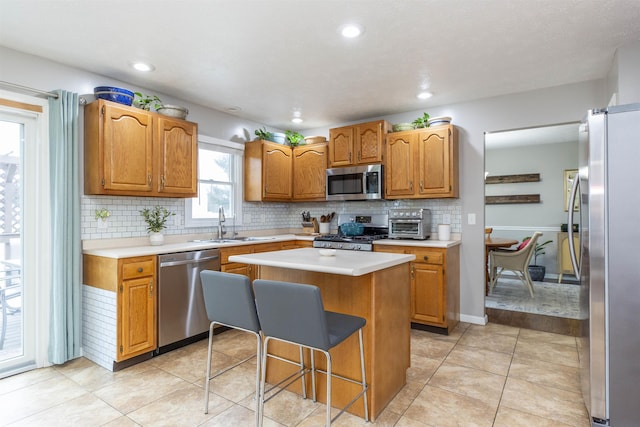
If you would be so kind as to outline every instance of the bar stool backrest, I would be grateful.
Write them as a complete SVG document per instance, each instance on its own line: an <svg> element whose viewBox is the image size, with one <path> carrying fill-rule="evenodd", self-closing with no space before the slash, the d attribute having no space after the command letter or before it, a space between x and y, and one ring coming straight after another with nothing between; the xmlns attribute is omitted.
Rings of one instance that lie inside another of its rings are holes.
<svg viewBox="0 0 640 427"><path fill-rule="evenodd" d="M331 345L329 335L328 325L320 291L317 286L258 279L254 281L254 289L256 297L256 302L262 328L265 335L310 347L322 349L328 351Z"/></svg>
<svg viewBox="0 0 640 427"><path fill-rule="evenodd" d="M257 314L254 296L249 278L241 275L208 270L200 272L207 315L210 321L218 322L222 324L255 332L260 332L261 326Z"/></svg>

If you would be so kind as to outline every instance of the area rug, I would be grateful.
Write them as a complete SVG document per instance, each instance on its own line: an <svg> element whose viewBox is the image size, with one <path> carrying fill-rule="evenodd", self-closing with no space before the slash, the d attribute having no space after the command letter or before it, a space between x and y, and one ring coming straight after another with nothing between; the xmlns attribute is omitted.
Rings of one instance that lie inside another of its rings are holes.
<svg viewBox="0 0 640 427"><path fill-rule="evenodd" d="M485 299L485 306L490 308L539 314L574 319L580 319L579 298L580 286L572 284L541 282L533 282L534 296L530 296L528 290L520 280L501 277L493 290Z"/></svg>

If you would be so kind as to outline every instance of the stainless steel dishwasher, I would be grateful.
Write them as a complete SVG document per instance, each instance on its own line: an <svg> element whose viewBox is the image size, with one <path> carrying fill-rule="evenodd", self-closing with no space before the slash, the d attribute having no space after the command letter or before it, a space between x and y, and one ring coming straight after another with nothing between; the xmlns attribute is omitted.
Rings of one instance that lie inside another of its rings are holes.
<svg viewBox="0 0 640 427"><path fill-rule="evenodd" d="M200 276L200 272L204 270L211 270L220 271L220 253L218 249L203 250L159 255L158 280L158 354L188 343L196 339L201 339L197 335L207 334L209 327L209 322L206 312Z"/></svg>

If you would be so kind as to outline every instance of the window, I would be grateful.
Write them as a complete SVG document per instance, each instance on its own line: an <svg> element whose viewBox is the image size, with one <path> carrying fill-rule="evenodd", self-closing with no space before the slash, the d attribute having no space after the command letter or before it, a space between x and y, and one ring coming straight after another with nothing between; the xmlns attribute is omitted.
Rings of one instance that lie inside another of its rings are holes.
<svg viewBox="0 0 640 427"><path fill-rule="evenodd" d="M237 225L241 225L242 211L242 161L244 145L205 136L199 136L198 169L198 197L185 200L185 226L190 227L210 227L218 223L219 206L223 207L227 223L231 220Z"/></svg>

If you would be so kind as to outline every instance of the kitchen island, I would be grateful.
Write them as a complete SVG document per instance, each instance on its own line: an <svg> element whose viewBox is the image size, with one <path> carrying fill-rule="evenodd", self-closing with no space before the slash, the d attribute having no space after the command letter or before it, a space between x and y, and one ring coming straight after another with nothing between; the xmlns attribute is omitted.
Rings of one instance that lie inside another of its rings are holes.
<svg viewBox="0 0 640 427"><path fill-rule="evenodd" d="M367 323L363 331L370 417L374 420L406 383L406 371L410 364L410 262L415 259L415 255L337 250L334 256L321 256L318 248L302 248L280 251L230 256L229 261L256 265L258 278L316 285L320 288L326 310L365 317ZM360 378L357 334L332 351L334 372L340 375L353 378ZM334 378L332 388L332 403L337 407L345 406L358 391L357 385ZM276 382L296 369L286 363L270 359L267 381ZM273 341L269 351L292 360L298 360L297 347ZM318 401L325 402L326 382L323 375L317 375ZM359 416L364 416L364 408L361 399L348 410ZM316 364L319 369L326 369L324 357L319 352L316 356ZM300 382L288 387L292 392L300 393ZM310 396L311 381L307 381L308 392Z"/></svg>

